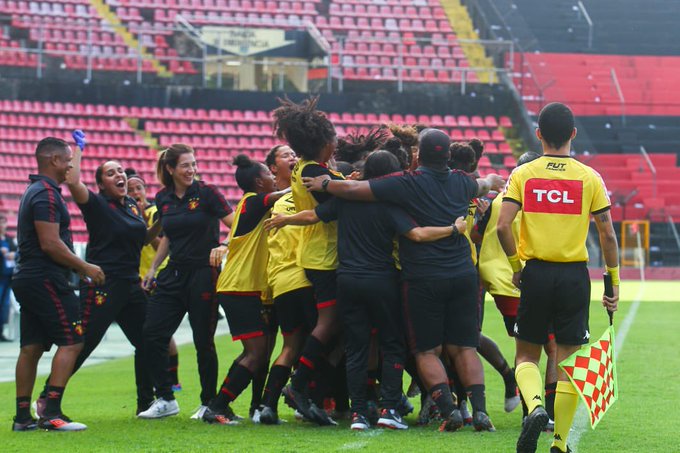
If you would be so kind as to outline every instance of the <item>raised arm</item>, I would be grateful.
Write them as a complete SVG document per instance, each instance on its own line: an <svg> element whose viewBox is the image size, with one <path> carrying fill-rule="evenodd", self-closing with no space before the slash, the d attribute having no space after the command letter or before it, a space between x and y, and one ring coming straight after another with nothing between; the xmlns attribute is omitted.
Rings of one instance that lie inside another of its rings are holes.
<svg viewBox="0 0 680 453"><path fill-rule="evenodd" d="M81 180L81 165L82 153L81 143L78 143L73 152L72 162L71 160L72 168L67 172L66 179L66 183L73 198L77 204L87 204L89 197L89 192L87 188ZM82 146L84 149L84 140Z"/></svg>
<svg viewBox="0 0 680 453"><path fill-rule="evenodd" d="M376 201L368 181L333 180L327 175L317 177L313 178L302 177L303 183L309 191L322 192L327 192L340 198L359 201Z"/></svg>
<svg viewBox="0 0 680 453"><path fill-rule="evenodd" d="M416 227L404 234L409 240L416 242L433 242L453 235L465 233L467 226L466 220L462 217L457 218L453 225L442 227L436 227L432 226L426 227Z"/></svg>

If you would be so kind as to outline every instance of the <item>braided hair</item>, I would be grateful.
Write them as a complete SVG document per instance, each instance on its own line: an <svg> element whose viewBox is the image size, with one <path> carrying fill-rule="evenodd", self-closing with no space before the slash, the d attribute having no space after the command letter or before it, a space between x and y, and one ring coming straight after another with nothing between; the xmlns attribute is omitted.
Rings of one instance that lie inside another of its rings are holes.
<svg viewBox="0 0 680 453"><path fill-rule="evenodd" d="M296 153L306 160L318 160L325 146L335 142L336 132L333 125L323 112L316 109L319 97L315 95L297 104L287 98L277 98L281 106L273 111L274 122L273 127L276 137L287 142Z"/></svg>
<svg viewBox="0 0 680 453"><path fill-rule="evenodd" d="M343 138L338 140L338 144L336 152L336 160L347 162L352 164L360 160L364 160L368 153L382 147L387 137L388 131L383 128L373 128L365 135L355 135L349 134Z"/></svg>

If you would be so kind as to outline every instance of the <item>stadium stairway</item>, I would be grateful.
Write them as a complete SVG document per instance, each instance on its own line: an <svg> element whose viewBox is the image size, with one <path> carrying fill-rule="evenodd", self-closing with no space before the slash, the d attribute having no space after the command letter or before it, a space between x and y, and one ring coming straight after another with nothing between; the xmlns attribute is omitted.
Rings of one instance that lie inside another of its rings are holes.
<svg viewBox="0 0 680 453"><path fill-rule="evenodd" d="M474 28L474 25L466 7L461 4L460 0L441 0L442 6L445 12L453 30L459 39L476 40L480 39ZM480 43L462 42L460 44L466 57L470 63L471 67L482 68L493 70L494 66L492 61L486 54L484 47ZM477 75L481 83L497 83L498 79L495 72L478 71Z"/></svg>
<svg viewBox="0 0 680 453"><path fill-rule="evenodd" d="M150 61L152 66L160 77L167 78L172 77L172 73L151 53L145 48L141 46L139 42L132 34L123 23L119 17L104 0L89 0L100 16L110 24L112 29L121 37L126 45L131 49L139 49L142 56Z"/></svg>

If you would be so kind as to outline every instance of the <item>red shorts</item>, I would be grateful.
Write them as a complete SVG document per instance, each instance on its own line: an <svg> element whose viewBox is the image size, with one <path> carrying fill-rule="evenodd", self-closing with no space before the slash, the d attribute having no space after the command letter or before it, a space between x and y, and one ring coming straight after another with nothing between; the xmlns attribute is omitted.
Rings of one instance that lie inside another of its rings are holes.
<svg viewBox="0 0 680 453"><path fill-rule="evenodd" d="M494 295L494 300L498 309L503 316L516 317L520 300L519 297L510 296Z"/></svg>

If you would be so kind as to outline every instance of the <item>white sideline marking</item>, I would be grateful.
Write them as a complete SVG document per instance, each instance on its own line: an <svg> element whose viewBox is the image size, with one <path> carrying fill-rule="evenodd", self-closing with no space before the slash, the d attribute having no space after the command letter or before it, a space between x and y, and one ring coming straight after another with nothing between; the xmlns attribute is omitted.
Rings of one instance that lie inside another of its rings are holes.
<svg viewBox="0 0 680 453"><path fill-rule="evenodd" d="M617 359L621 352L627 336L636 316L644 291L644 282L640 287L634 301L619 328L615 338L615 351ZM575 416L575 420L569 436L569 444L574 453L578 452L577 448L581 438L589 429L589 417L584 404L580 402Z"/></svg>

